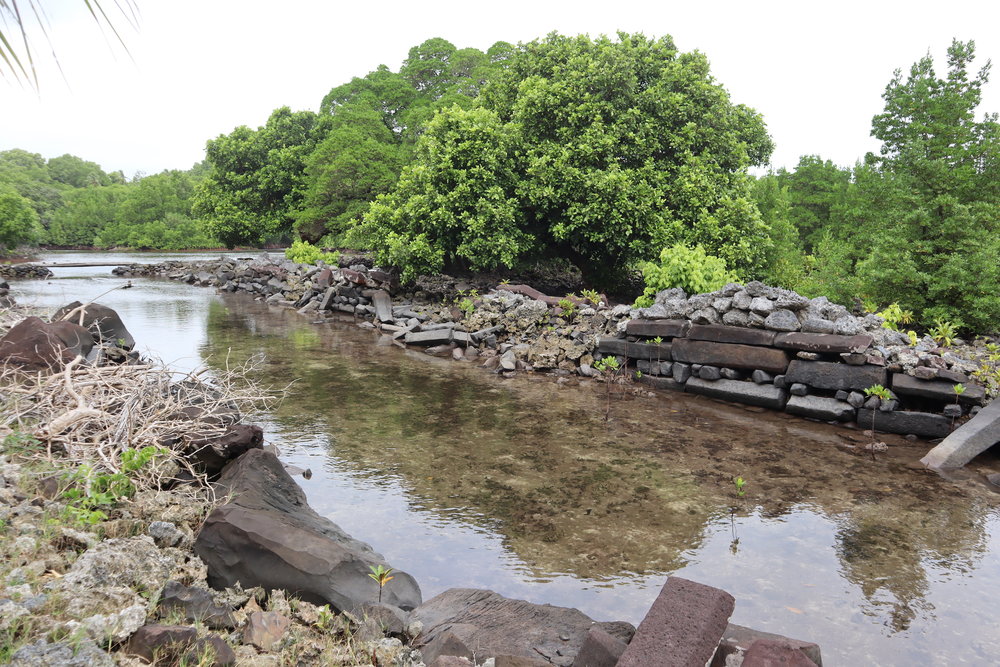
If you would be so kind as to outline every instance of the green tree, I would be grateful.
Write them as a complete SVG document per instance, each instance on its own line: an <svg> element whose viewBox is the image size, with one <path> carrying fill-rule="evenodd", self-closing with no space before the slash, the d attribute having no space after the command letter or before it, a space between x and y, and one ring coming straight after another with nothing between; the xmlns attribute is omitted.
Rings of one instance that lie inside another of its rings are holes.
<svg viewBox="0 0 1000 667"><path fill-rule="evenodd" d="M853 239L855 247L871 247L855 265L863 293L883 303L897 301L925 322L941 317L980 331L994 330L1000 323L1000 262L1000 131L995 112L977 119L977 111L989 73L989 62L972 77L968 70L974 58L974 43L955 40L947 51L948 74L937 77L929 54L913 65L906 79L898 69L884 92L885 112L874 117L872 134L883 142L879 156L868 155L866 167L856 176L858 205L868 216L857 224Z"/></svg>
<svg viewBox="0 0 1000 667"><path fill-rule="evenodd" d="M769 229L770 241L764 261L763 278L768 284L792 289L798 289L804 277L807 264L800 237L792 216L793 207L790 198L788 186L782 186L780 174L769 174L755 180L752 190L755 203L763 220Z"/></svg>
<svg viewBox="0 0 1000 667"><path fill-rule="evenodd" d="M0 186L0 245L10 250L20 245L35 242L39 236L40 228L37 214L29 201L8 186Z"/></svg>
<svg viewBox="0 0 1000 667"><path fill-rule="evenodd" d="M781 168L776 175L779 184L786 189L789 207L788 218L797 230L800 238L807 250L813 250L824 233L830 230L836 207L842 203L851 178L851 170L841 168L815 155L806 155L801 157L795 169L791 173Z"/></svg>
<svg viewBox="0 0 1000 667"><path fill-rule="evenodd" d="M69 190L65 195L65 204L54 212L51 223L44 241L51 245L82 246L94 245L95 238L104 228L115 222L119 203L125 195L128 186L118 185L114 186Z"/></svg>
<svg viewBox="0 0 1000 667"><path fill-rule="evenodd" d="M415 144L439 109L452 107L469 108L484 85L504 64L511 45L499 42L490 48L493 56L473 48L458 49L442 38L432 38L413 48L397 74L384 65L362 78L356 78L331 90L321 102L321 114L329 116L329 131L306 162L305 195L301 210L296 215L295 227L300 237L314 243L329 233L328 243L341 244L344 234L368 209L369 203L395 185L402 168L413 159Z"/></svg>
<svg viewBox="0 0 1000 667"><path fill-rule="evenodd" d="M513 55L501 48L497 52L503 64L477 100L486 113L452 107L439 113L453 118L435 122L415 163L404 172L395 191L371 208L362 230L380 249L383 259L400 259L386 244L401 249L413 243L408 275L461 263L480 268L512 263L530 253L556 255L570 259L595 282L607 284L639 261L657 256L663 247L679 242L700 245L746 277L759 273L768 242L767 229L751 200L747 167L765 163L773 147L759 115L745 106L732 104L725 90L710 77L707 57L698 53L680 54L668 36L657 40L620 33L618 40L554 35L520 46ZM469 144L485 150L483 136L502 140L480 166L460 160ZM508 219L483 238L475 238L480 228L455 226L461 220ZM452 196L435 188L460 186L464 188ZM453 129L463 126L475 131L468 139Z"/></svg>
<svg viewBox="0 0 1000 667"><path fill-rule="evenodd" d="M78 157L69 154L65 154L59 157L50 159L47 164L48 171L54 181L76 188L111 185L111 180L109 175L105 173L97 163L86 161Z"/></svg>
<svg viewBox="0 0 1000 667"><path fill-rule="evenodd" d="M206 158L212 166L211 172L198 186L195 198L195 212L204 218L210 232L229 248L239 244L258 244L290 235L294 213L300 208L304 186L303 179L305 160L322 137L324 127L315 113L307 111L293 112L286 106L273 111L265 125L255 130L242 126L207 143Z"/></svg>
<svg viewBox="0 0 1000 667"><path fill-rule="evenodd" d="M39 154L19 149L12 149L0 152L0 183L4 183L12 187L22 196L30 201L38 216L43 227L48 228L53 212L63 205L63 194L69 187L53 180L48 170L45 159Z"/></svg>

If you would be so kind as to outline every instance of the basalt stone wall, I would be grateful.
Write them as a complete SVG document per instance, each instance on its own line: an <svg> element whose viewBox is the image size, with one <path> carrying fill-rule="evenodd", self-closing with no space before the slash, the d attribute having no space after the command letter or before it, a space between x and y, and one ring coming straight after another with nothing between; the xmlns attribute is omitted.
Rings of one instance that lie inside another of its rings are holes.
<svg viewBox="0 0 1000 667"><path fill-rule="evenodd" d="M985 391L962 372L950 369L940 355L929 355L908 370L896 359L898 355L876 344L876 337L869 333L847 334L779 331L715 324L696 324L686 319L642 319L633 319L626 323L623 337L602 338L597 349L601 355L615 355L639 371L641 380L657 388L673 389L777 410L824 421L857 422L870 427L873 413L877 430L935 438L949 434L955 419L978 409L985 399ZM891 400L866 397L864 390L876 384L891 389ZM967 387L960 396L953 389L958 382Z"/></svg>

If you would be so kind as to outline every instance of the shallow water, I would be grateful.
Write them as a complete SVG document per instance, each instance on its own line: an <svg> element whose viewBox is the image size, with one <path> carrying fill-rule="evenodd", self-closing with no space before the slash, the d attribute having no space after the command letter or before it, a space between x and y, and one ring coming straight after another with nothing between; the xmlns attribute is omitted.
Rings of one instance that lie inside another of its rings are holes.
<svg viewBox="0 0 1000 667"><path fill-rule="evenodd" d="M418 578L426 598L453 586L486 587L512 597L577 607L599 620L640 620L668 575L675 574L729 590L738 600L732 621L820 643L826 665L991 664L1000 650L1000 628L991 613L1000 584L1000 521L997 498L975 473L1000 468L990 453L974 462L971 473L947 482L915 464L929 446L893 437L890 452L875 461L850 451L860 432L676 393L614 392L606 422L604 387L589 383L563 387L546 377L504 379L468 364L441 360L397 347L375 333L359 329L351 319L317 326L295 313L237 296L165 281L133 280L134 288L111 292L100 300L118 310L142 348L184 369L252 358L262 360L254 374L267 385L290 386L280 406L256 417L287 462L313 469L311 480L298 479L314 508ZM15 283L14 295L51 310L73 299L87 300L124 281L110 276L110 268L58 269L55 280ZM54 253L46 259L81 261L103 254ZM737 499L731 479L738 474L748 480L746 496ZM110 261L160 261L130 254Z"/></svg>

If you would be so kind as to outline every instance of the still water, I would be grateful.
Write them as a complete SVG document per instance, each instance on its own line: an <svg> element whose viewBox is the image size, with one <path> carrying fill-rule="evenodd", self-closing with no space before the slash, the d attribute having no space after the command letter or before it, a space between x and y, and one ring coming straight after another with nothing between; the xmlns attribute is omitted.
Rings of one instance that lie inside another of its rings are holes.
<svg viewBox="0 0 1000 667"><path fill-rule="evenodd" d="M994 664L1000 654L1000 622L993 613L1000 586L1000 498L981 483L981 473L1000 469L1000 460L989 452L972 463L970 472L955 480L944 480L917 465L928 445L893 437L890 452L874 461L849 450L858 432L681 394L615 393L607 423L603 387L588 383L564 387L545 377L504 379L468 364L441 360L394 345L349 319L317 326L293 312L249 299L166 281L137 279L132 290L114 290L99 300L118 310L143 351L184 370L257 359L256 380L286 392L278 407L254 416L287 461L314 471L311 480L298 479L314 508L418 578L426 598L455 586L490 588L510 597L577 607L598 620L640 620L668 575L675 574L728 590L737 600L733 622L820 643L826 665ZM126 281L110 276L110 268L56 268L53 280L14 283L12 293L21 301L50 311L72 300L88 300ZM169 255L78 253L49 253L46 261L159 261ZM745 498L736 498L733 477L748 479Z"/></svg>

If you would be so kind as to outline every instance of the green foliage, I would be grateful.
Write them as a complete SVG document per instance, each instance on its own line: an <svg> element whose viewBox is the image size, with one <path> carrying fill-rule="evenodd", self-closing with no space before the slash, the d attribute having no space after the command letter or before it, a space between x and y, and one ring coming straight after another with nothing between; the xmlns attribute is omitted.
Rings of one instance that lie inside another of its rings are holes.
<svg viewBox="0 0 1000 667"><path fill-rule="evenodd" d="M763 220L770 230L770 244L766 251L762 272L764 279L768 284L792 289L800 284L804 276L807 264L799 234L792 220L792 207L787 186L781 185L780 174L785 172L779 172L779 175L769 174L754 181L752 191L755 202Z"/></svg>
<svg viewBox="0 0 1000 667"><path fill-rule="evenodd" d="M379 589L378 602L381 603L382 590L387 583L395 577L391 575L394 569L385 567L380 564L376 566L369 566L371 572L367 575L378 583Z"/></svg>
<svg viewBox="0 0 1000 667"><path fill-rule="evenodd" d="M157 457L165 456L169 452L163 447L147 446L139 450L128 448L121 453L121 472L111 473L101 473L91 466L84 464L63 476L67 486L62 493L62 498L67 501L65 511L66 518L80 525L93 525L108 518L106 511L113 507L123 499L132 497L136 491L135 480L149 469Z"/></svg>
<svg viewBox="0 0 1000 667"><path fill-rule="evenodd" d="M600 360L596 361L593 367L597 370L603 373L614 373L620 370L621 367L615 356L609 356L611 355L600 358Z"/></svg>
<svg viewBox="0 0 1000 667"><path fill-rule="evenodd" d="M562 298L557 303L558 307L562 310L562 316L568 321L572 321L575 317L577 309L577 303L570 298Z"/></svg>
<svg viewBox="0 0 1000 667"><path fill-rule="evenodd" d="M912 311L902 309L897 301L888 306L882 311L876 314L884 320L883 327L899 331L901 324L909 324L913 322L913 315Z"/></svg>
<svg viewBox="0 0 1000 667"><path fill-rule="evenodd" d="M740 498L744 497L746 492L745 487L747 483L745 479L740 476L738 476L732 479L736 495Z"/></svg>
<svg viewBox="0 0 1000 667"><path fill-rule="evenodd" d="M727 270L724 260L707 254L701 246L689 248L681 243L665 248L661 251L659 263L647 262L640 266L646 285L643 295L636 301L636 307L646 307L651 304L657 292L671 288L679 287L689 294L696 294L714 291L728 283L736 280L735 274Z"/></svg>
<svg viewBox="0 0 1000 667"><path fill-rule="evenodd" d="M581 291L581 296L595 306L598 306L602 301L602 295L595 290L591 289L585 289Z"/></svg>
<svg viewBox="0 0 1000 667"><path fill-rule="evenodd" d="M957 326L951 322L939 318L934 321L934 326L930 328L929 334L941 347L951 347L957 337Z"/></svg>
<svg viewBox="0 0 1000 667"><path fill-rule="evenodd" d="M293 112L286 106L274 111L263 126L255 130L242 126L207 143L206 158L213 169L196 188L194 212L205 219L209 231L228 247L244 244L257 244L289 236L292 228L293 216L301 204L304 185L303 177L306 160L325 135L326 125L311 111Z"/></svg>
<svg viewBox="0 0 1000 667"><path fill-rule="evenodd" d="M50 159L47 165L48 172L54 181L76 188L111 185L112 181L109 175L105 173L97 163L86 161L78 157L69 154L65 154L59 157Z"/></svg>
<svg viewBox="0 0 1000 667"><path fill-rule="evenodd" d="M836 209L841 206L849 186L851 170L839 167L817 155L803 155L793 172L780 169L775 178L787 194L789 204L788 219L807 250L813 251L826 231L831 230L836 221Z"/></svg>
<svg viewBox="0 0 1000 667"><path fill-rule="evenodd" d="M760 117L750 109L730 102L727 92L709 76L707 59L700 53L680 54L669 37L656 40L621 33L617 39L552 35L503 53L505 65L483 90L472 110L456 105L439 112L418 143L416 160L404 170L395 189L372 204L356 239L371 241L380 262L402 266L405 279L453 265L483 270L541 255L567 257L599 285L621 280L624 268L651 257L670 243L701 244L747 275L760 269L768 243L767 230L750 199L747 166L765 163L772 147ZM437 63L434 49L428 50L427 62Z"/></svg>
<svg viewBox="0 0 1000 667"><path fill-rule="evenodd" d="M864 389L865 395L871 397L873 396L882 400L892 400L892 395L890 390L879 384L876 384Z"/></svg>
<svg viewBox="0 0 1000 667"><path fill-rule="evenodd" d="M41 232L38 215L30 202L11 187L0 185L0 246L8 249L12 249L22 244L37 242Z"/></svg>
<svg viewBox="0 0 1000 667"><path fill-rule="evenodd" d="M322 261L326 264L336 267L339 261L339 252L327 252L305 241L299 240L295 240L289 248L285 250L285 257L297 263L308 264L315 264L319 261Z"/></svg>

